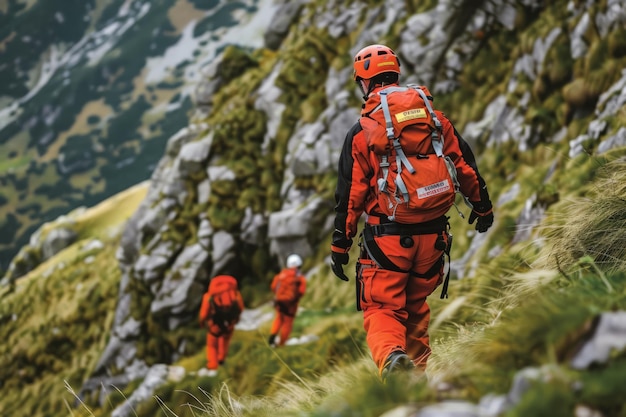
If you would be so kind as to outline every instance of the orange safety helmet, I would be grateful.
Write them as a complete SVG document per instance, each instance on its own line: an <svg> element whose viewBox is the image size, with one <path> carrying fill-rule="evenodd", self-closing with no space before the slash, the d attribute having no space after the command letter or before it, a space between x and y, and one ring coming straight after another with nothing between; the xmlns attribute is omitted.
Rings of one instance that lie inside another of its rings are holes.
<svg viewBox="0 0 626 417"><path fill-rule="evenodd" d="M362 49L355 55L353 64L354 70L353 77L355 81L362 79L370 79L379 74L387 72L392 72L400 74L400 63L394 51L385 45L376 44L367 46Z"/></svg>

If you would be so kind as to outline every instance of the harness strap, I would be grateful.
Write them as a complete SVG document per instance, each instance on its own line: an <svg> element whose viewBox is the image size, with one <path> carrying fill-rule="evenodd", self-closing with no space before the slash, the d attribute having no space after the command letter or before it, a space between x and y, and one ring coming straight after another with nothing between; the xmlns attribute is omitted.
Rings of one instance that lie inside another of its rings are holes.
<svg viewBox="0 0 626 417"><path fill-rule="evenodd" d="M408 273L412 276L420 278L432 278L445 264L445 255L448 259L448 268L444 280L442 284L441 299L448 298L448 290L450 274L450 254L453 236L448 233L448 241L441 257L424 273L419 273L409 270L403 270L393 263L384 253L375 241L375 236L396 235L418 235L438 233L440 236L447 231L448 225L448 217L443 217L429 222L407 225L395 223L385 223L377 225L366 225L362 232L363 240L363 244L369 257L381 268L396 272Z"/></svg>
<svg viewBox="0 0 626 417"><path fill-rule="evenodd" d="M389 271L408 273L409 271L401 269L392 262L384 253L375 241L374 236L375 236L371 227L365 227L363 230L363 243L368 255L379 267Z"/></svg>
<svg viewBox="0 0 626 417"><path fill-rule="evenodd" d="M448 221L448 216L441 216L441 217L425 222L411 224L389 223L367 224L364 229L370 229L375 236L394 235L415 235L438 234L447 229ZM371 220L376 220L375 218Z"/></svg>
<svg viewBox="0 0 626 417"><path fill-rule="evenodd" d="M446 248L443 253L448 257L448 268L442 285L442 289L440 299L448 298L448 288L451 269L450 266L450 253L452 245L453 238L453 234L448 234L448 243ZM443 262L443 255L442 260Z"/></svg>

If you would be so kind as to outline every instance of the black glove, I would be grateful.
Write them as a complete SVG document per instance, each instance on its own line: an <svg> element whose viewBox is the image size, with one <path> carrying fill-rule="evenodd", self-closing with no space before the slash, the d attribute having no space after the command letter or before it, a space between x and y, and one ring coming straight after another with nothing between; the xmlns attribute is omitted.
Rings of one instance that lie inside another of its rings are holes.
<svg viewBox="0 0 626 417"><path fill-rule="evenodd" d="M473 209L470 215L468 220L469 224L473 224L476 219L477 221L475 228L479 233L484 233L492 226L494 219L491 202L484 203L481 202L477 203L472 203Z"/></svg>
<svg viewBox="0 0 626 417"><path fill-rule="evenodd" d="M334 274L340 279L344 281L349 281L349 278L345 274L342 265L348 264L349 258L349 253L344 253L336 252L332 251L331 254L331 267Z"/></svg>

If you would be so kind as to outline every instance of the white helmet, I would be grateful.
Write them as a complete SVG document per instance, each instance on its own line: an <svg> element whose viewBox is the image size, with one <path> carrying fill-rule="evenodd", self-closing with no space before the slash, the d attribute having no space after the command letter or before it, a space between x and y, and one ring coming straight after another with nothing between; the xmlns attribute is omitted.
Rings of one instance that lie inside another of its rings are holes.
<svg viewBox="0 0 626 417"><path fill-rule="evenodd" d="M287 257L286 263L286 267L289 268L298 268L303 265L302 264L302 260L300 256L296 254L292 254Z"/></svg>

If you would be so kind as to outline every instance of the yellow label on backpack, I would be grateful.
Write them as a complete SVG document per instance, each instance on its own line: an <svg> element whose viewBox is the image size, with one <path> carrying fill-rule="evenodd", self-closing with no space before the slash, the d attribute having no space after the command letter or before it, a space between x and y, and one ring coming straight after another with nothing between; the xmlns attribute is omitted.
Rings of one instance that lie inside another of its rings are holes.
<svg viewBox="0 0 626 417"><path fill-rule="evenodd" d="M426 112L424 108L418 108L416 109L412 109L404 111L400 113L395 114L396 119L398 123L401 123L409 120L423 118L427 118Z"/></svg>

